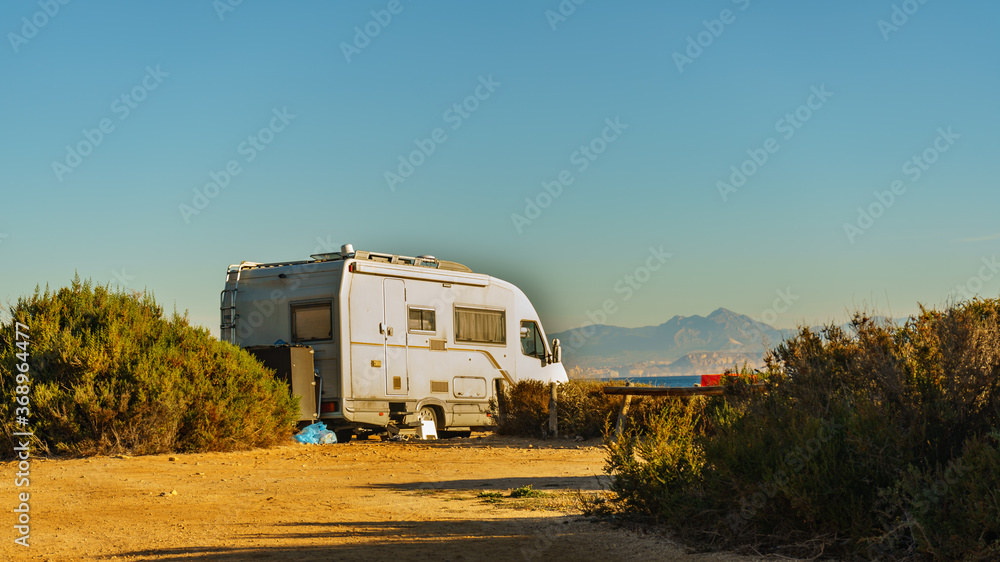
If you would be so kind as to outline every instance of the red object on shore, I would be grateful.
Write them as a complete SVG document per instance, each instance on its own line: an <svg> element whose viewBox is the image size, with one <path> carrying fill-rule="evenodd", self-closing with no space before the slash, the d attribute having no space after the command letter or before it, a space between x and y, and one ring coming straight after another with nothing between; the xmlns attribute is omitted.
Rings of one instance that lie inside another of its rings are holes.
<svg viewBox="0 0 1000 562"><path fill-rule="evenodd" d="M743 375L729 374L731 375L717 374L710 374L708 375L701 375L701 386L720 386L724 384L722 379L726 376L733 377L739 377L744 378L747 383L754 383L758 382L758 376L755 374Z"/></svg>
<svg viewBox="0 0 1000 562"><path fill-rule="evenodd" d="M722 374L711 374L707 375L701 375L701 386L718 386L722 384Z"/></svg>

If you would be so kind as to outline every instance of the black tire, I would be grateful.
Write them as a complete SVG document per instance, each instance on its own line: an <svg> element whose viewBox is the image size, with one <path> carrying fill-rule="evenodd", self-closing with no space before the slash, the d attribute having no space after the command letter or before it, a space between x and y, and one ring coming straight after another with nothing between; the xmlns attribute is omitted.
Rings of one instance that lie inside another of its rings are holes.
<svg viewBox="0 0 1000 562"><path fill-rule="evenodd" d="M447 431L441 432L441 438L467 438L471 437L471 430L464 431Z"/></svg>
<svg viewBox="0 0 1000 562"><path fill-rule="evenodd" d="M349 442L354 433L354 429L339 429L334 431L337 438L337 443L345 443Z"/></svg>

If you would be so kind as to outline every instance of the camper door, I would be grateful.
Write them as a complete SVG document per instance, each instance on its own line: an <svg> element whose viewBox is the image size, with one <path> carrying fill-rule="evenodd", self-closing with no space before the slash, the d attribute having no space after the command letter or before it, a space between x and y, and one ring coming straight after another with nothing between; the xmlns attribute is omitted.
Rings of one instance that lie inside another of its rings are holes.
<svg viewBox="0 0 1000 562"><path fill-rule="evenodd" d="M356 399L372 400L379 396L399 396L408 394L406 339L407 333L404 280L368 275L357 275L352 285L349 300L351 335L351 366L352 380L351 395Z"/></svg>
<svg viewBox="0 0 1000 562"><path fill-rule="evenodd" d="M399 279L383 279L383 303L384 319L383 328L385 347L386 395L408 395L407 358L407 323L404 281Z"/></svg>

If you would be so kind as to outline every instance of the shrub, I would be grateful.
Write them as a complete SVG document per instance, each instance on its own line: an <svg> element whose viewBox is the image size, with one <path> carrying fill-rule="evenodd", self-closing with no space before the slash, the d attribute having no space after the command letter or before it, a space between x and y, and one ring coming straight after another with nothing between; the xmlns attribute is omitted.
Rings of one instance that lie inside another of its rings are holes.
<svg viewBox="0 0 1000 562"><path fill-rule="evenodd" d="M526 485L512 490L509 497L514 498L534 498L551 496L551 494L543 491L533 489L532 485Z"/></svg>
<svg viewBox="0 0 1000 562"><path fill-rule="evenodd" d="M189 326L187 318L174 314L168 321L150 293L118 292L75 279L71 286L51 293L48 289L20 299L10 310L13 319L0 330L0 399L9 404L13 398L16 355L14 321L29 325L30 416L37 446L44 452L77 455L121 453L148 454L175 451L233 450L269 445L287 437L294 428L299 406L286 387L249 354L232 345L213 338L206 329ZM9 416L0 421L0 431L7 437L20 430Z"/></svg>
<svg viewBox="0 0 1000 562"><path fill-rule="evenodd" d="M559 434L563 436L590 438L602 436L608 427L616 423L622 400L621 396L603 394L604 386L622 386L624 382L571 380L558 386L557 410ZM497 433L504 435L513 435L529 437L548 437L550 389L548 384L535 380L523 380L506 388L502 399L504 407L497 419ZM626 428L646 410L657 410L664 403L662 398L632 397Z"/></svg>
<svg viewBox="0 0 1000 562"><path fill-rule="evenodd" d="M698 420L707 399L698 397L692 399L672 398L657 410L648 410L641 413L638 420L617 441L607 440L608 452L607 471L615 475L611 488L620 497L625 510L650 515L657 519L683 520L696 514L700 503L689 493L693 486L700 482L705 468L704 453L695 441Z"/></svg>
<svg viewBox="0 0 1000 562"><path fill-rule="evenodd" d="M850 332L831 325L818 333L805 329L767 355L766 392L753 392L740 382L731 383L728 396L675 404L661 415L646 416L644 432L633 431L609 450L609 465L620 508L628 513L653 517L670 525L683 537L702 544L780 549L780 555L812 557L821 553L868 557L995 558L1000 551L1000 503L996 483L1000 478L1000 314L1000 300L977 300L940 311L923 310L900 327L856 314Z"/></svg>
<svg viewBox="0 0 1000 562"><path fill-rule="evenodd" d="M505 386L498 415L496 419L497 433L504 435L529 436L533 437L547 435L549 388L545 383L535 380L520 380L512 386Z"/></svg>

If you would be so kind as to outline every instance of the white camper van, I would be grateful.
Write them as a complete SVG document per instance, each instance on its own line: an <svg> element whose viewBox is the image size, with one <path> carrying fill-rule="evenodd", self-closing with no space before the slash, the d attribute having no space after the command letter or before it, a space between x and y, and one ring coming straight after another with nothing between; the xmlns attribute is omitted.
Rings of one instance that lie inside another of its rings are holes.
<svg viewBox="0 0 1000 562"><path fill-rule="evenodd" d="M355 432L395 432L431 419L440 430L463 431L491 424L490 402L504 386L525 378L551 382L567 382L558 340L547 342L537 313L523 292L510 283L472 271L464 265L427 256L412 257L364 251L344 245L339 253L313 255L311 260L279 263L244 263L229 266L221 301L221 339L246 348L289 346L310 348L316 376L316 387L301 385L292 391L304 395L316 388L316 400L303 400L303 420L320 418L343 439ZM316 412L309 411L305 404L315 404Z"/></svg>

